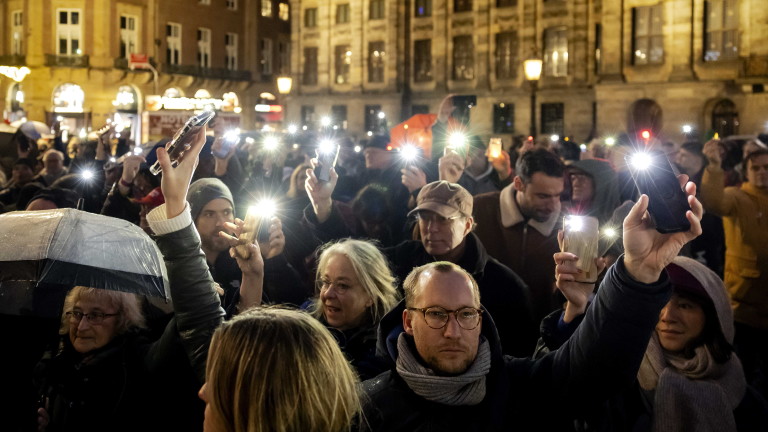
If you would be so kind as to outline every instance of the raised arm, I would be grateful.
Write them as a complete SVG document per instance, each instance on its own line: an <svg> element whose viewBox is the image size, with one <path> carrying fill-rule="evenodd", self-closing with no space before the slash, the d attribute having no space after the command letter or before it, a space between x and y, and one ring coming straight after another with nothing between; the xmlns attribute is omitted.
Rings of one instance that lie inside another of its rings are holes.
<svg viewBox="0 0 768 432"><path fill-rule="evenodd" d="M163 170L161 186L166 202L148 214L147 219L154 232L158 234L157 243L164 257L168 273L175 316L159 341L153 345L152 350L156 353L162 353L169 343L168 339L172 336L179 337L197 377L201 383L204 382L205 366L210 340L214 331L223 320L224 314L201 248L200 238L193 224L186 196L199 153L205 141L205 128L201 128L192 145L176 168L172 167L166 150L162 147L156 151Z"/></svg>
<svg viewBox="0 0 768 432"><path fill-rule="evenodd" d="M711 140L703 147L703 152L708 161L708 164L703 173L700 190L700 196L702 204L707 211L720 216L726 216L730 215L738 210L736 203L731 196L725 193L724 186L724 172L721 167L721 154L722 148L719 140Z"/></svg>

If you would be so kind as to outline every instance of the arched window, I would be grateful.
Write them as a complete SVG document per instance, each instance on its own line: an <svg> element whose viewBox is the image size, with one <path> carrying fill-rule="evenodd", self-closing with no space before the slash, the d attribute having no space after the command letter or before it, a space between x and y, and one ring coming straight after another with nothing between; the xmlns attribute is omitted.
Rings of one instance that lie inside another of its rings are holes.
<svg viewBox="0 0 768 432"><path fill-rule="evenodd" d="M166 89L163 95L163 97L170 98L176 98L183 97L184 95L183 91L175 87L171 87L171 88Z"/></svg>
<svg viewBox="0 0 768 432"><path fill-rule="evenodd" d="M23 106L25 99L25 95L19 83L15 83L9 87L7 101L8 106L10 106L10 111L14 112L23 110Z"/></svg>
<svg viewBox="0 0 768 432"><path fill-rule="evenodd" d="M714 106L712 113L712 130L718 133L722 138L732 135L738 134L738 128L739 124L738 113L735 105L730 99L723 99Z"/></svg>
<svg viewBox="0 0 768 432"><path fill-rule="evenodd" d="M83 112L84 100L84 92L80 86L70 83L64 83L55 88L53 95L53 102L54 112L61 112L78 113Z"/></svg>

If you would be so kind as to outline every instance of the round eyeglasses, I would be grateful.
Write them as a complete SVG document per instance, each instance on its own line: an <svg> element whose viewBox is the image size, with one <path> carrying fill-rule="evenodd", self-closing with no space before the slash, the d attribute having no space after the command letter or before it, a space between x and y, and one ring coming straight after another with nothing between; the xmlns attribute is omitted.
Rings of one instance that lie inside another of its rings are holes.
<svg viewBox="0 0 768 432"><path fill-rule="evenodd" d="M430 328L437 329L441 329L445 327L449 319L452 313L460 327L466 330L474 330L480 323L483 310L471 307L465 307L455 310L450 310L437 306L425 308L406 308L410 310L422 312L426 323Z"/></svg>

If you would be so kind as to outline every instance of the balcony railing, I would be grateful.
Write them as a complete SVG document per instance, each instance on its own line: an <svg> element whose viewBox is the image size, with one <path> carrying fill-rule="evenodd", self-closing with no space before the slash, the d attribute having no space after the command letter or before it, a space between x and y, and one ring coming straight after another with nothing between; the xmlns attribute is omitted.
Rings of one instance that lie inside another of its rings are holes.
<svg viewBox="0 0 768 432"><path fill-rule="evenodd" d="M119 57L121 58L115 58L114 61L114 68L117 69L129 70L130 69L129 64L129 60L126 58ZM152 66L157 67L157 65L154 60L154 58L150 57L149 62Z"/></svg>
<svg viewBox="0 0 768 432"><path fill-rule="evenodd" d="M5 66L26 66L26 60L24 55L0 55L0 65Z"/></svg>
<svg viewBox="0 0 768 432"><path fill-rule="evenodd" d="M171 74L189 75L215 79L221 79L239 81L251 81L251 72L246 70L231 70L223 68L205 68L195 65L179 65L163 64L163 72Z"/></svg>
<svg viewBox="0 0 768 432"><path fill-rule="evenodd" d="M51 54L46 54L45 58L45 62L46 66L51 67L67 67L80 68L89 67L89 56L87 55L72 56Z"/></svg>

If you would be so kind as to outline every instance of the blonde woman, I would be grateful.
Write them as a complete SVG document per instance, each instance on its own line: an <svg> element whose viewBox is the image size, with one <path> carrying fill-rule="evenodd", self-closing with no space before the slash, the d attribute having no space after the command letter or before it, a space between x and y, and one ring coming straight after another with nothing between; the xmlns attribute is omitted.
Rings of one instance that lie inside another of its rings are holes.
<svg viewBox="0 0 768 432"><path fill-rule="evenodd" d="M198 394L206 403L204 432L310 431L319 432L337 432L351 430L353 419L360 411L360 401L357 389L358 380L330 333L316 320L302 311L273 308L255 308L247 311L224 323L214 334L208 356L206 382Z"/></svg>
<svg viewBox="0 0 768 432"><path fill-rule="evenodd" d="M312 314L331 329L342 350L363 379L373 378L384 369L376 360L375 353L377 336L376 330L380 320L399 301L399 295L396 289L396 281L390 270L386 259L375 245L365 241L346 239L339 242L327 244L321 251L316 274L317 296L312 307Z"/></svg>

